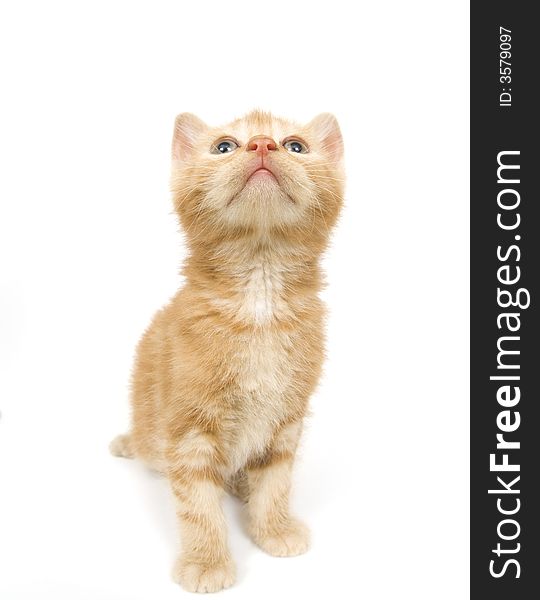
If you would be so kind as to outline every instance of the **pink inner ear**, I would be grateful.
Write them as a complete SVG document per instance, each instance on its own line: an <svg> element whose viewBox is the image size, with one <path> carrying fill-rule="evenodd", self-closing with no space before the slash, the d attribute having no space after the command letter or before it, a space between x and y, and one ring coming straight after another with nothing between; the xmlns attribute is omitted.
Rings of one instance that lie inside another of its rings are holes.
<svg viewBox="0 0 540 600"><path fill-rule="evenodd" d="M194 141L193 137L183 124L177 122L175 127L172 150L173 159L178 160L186 160L192 153L194 145Z"/></svg>
<svg viewBox="0 0 540 600"><path fill-rule="evenodd" d="M189 113L182 113L176 118L172 146L172 154L173 160L185 160L191 156L197 141L200 136L206 128L206 125L194 115Z"/></svg>
<svg viewBox="0 0 540 600"><path fill-rule="evenodd" d="M339 161L343 154L343 143L341 134L339 130L334 130L326 136L324 142L325 148L329 153L334 161Z"/></svg>
<svg viewBox="0 0 540 600"><path fill-rule="evenodd" d="M328 113L324 113L319 115L311 122L311 126L315 129L321 141L323 148L329 155L334 162L338 162L342 158L343 152L343 142L341 132L337 121L334 116Z"/></svg>

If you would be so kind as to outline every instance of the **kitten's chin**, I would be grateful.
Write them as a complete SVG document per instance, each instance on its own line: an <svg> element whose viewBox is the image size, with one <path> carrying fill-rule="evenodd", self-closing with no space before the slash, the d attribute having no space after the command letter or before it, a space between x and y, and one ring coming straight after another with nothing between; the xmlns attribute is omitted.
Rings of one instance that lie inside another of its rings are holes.
<svg viewBox="0 0 540 600"><path fill-rule="evenodd" d="M279 204L283 202L290 204L296 204L293 198L285 192L272 172L265 169L259 169L252 174L247 180L243 188L228 201L227 207L234 205L249 203L255 207L259 206L262 208L269 204Z"/></svg>
<svg viewBox="0 0 540 600"><path fill-rule="evenodd" d="M259 193L263 197L280 195L276 193L282 189L277 179L273 173L265 169L259 169L252 174L247 180L244 189L250 195Z"/></svg>
<svg viewBox="0 0 540 600"><path fill-rule="evenodd" d="M230 224L267 229L272 227L290 225L296 223L303 216L302 208L283 189L274 178L263 175L249 180L239 193L234 196L229 202L222 214L225 221Z"/></svg>

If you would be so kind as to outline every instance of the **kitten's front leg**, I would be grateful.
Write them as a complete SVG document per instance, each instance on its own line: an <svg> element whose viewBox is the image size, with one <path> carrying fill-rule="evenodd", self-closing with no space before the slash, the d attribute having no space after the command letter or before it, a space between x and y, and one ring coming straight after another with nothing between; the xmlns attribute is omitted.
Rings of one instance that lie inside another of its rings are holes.
<svg viewBox="0 0 540 600"><path fill-rule="evenodd" d="M219 471L218 454L215 442L211 434L191 432L186 435L176 444L172 444L168 454L168 473L177 506L177 514L180 526L182 553L175 566L173 577L187 590L193 592L214 592L233 585L235 578L235 568L228 549L226 524L221 502L224 491Z"/></svg>
<svg viewBox="0 0 540 600"><path fill-rule="evenodd" d="M309 546L309 530L305 525L290 515L289 506L289 497L292 466L301 430L301 422L295 422L282 428L263 460L250 466L247 470L249 493L247 505L249 523L248 528L253 540L264 550L273 556L294 556L306 552Z"/></svg>

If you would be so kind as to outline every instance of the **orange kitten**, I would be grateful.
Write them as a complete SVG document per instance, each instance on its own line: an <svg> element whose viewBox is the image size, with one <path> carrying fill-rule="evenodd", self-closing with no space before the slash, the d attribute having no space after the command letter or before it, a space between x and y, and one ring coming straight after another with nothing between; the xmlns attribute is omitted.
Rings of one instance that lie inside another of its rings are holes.
<svg viewBox="0 0 540 600"><path fill-rule="evenodd" d="M343 190L342 139L335 117L323 113L304 126L256 110L220 129L208 126L191 114L181 114L176 120L172 151L172 187L174 205L186 235L189 252L183 271L187 282L170 303L158 312L139 343L132 381L132 426L129 434L115 439L110 448L117 456L138 457L168 477L175 497L183 550L175 568L175 577L188 591L211 592L233 585L236 570L228 549L226 526L220 502L226 489L246 501L249 533L260 548L275 556L293 556L308 550L309 530L288 512L291 470L309 400L319 378L323 357L323 306L318 296L321 285L320 260L341 207Z"/></svg>

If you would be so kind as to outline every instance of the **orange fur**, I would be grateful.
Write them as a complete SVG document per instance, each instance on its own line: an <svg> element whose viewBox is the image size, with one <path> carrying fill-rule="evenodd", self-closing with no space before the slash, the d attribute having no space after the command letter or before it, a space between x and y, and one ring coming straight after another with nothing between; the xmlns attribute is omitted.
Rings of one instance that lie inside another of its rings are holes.
<svg viewBox="0 0 540 600"><path fill-rule="evenodd" d="M234 583L234 566L227 547L225 519L219 502L225 488L246 500L250 532L254 541L271 554L282 556L298 554L308 549L308 529L289 514L290 474L309 398L317 383L323 359L323 306L317 295L322 284L319 262L342 204L342 141L337 121L325 113L304 127L257 110L223 128L210 128L191 114L180 114L175 123L171 184L175 207L186 235L189 254L184 265L185 285L155 317L139 343L132 381L132 426L129 435L117 438L110 447L114 454L138 457L168 476L177 504L183 548L174 576L190 591L216 591ZM264 160L274 175L249 176L259 155L249 149L248 140L263 134L276 142ZM310 151L293 154L282 145L290 137L302 141ZM233 139L239 148L225 154L215 153L216 140Z"/></svg>

